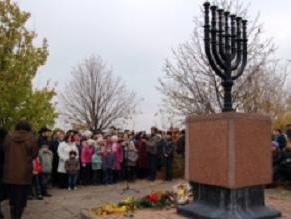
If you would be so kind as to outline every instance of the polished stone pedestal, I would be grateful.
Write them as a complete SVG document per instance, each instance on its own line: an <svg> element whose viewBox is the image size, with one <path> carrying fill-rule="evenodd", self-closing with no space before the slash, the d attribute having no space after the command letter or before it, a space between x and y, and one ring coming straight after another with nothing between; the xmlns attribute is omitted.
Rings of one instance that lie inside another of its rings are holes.
<svg viewBox="0 0 291 219"><path fill-rule="evenodd" d="M191 116L187 118L186 135L186 170L185 168L186 177L189 181L226 188L235 189L259 185L266 185L272 183L272 153L270 144L271 134L271 121L269 117L253 114L235 113L225 113L197 116Z"/></svg>
<svg viewBox="0 0 291 219"><path fill-rule="evenodd" d="M230 189L221 187L202 184L198 184L198 199L191 204L181 207L177 209L177 213L193 219L273 219L278 218L282 215L280 212L265 206L264 195L264 186L256 186L237 189Z"/></svg>

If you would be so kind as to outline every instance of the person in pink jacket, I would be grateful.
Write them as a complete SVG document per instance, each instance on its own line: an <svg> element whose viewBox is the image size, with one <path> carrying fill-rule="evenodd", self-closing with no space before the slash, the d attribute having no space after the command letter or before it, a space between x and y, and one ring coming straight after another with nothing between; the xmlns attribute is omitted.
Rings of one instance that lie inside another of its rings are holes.
<svg viewBox="0 0 291 219"><path fill-rule="evenodd" d="M94 153L94 140L88 139L90 140L84 141L82 141L81 157L82 171L82 182L84 185L88 185L92 183L92 171L91 167L92 157Z"/></svg>
<svg viewBox="0 0 291 219"><path fill-rule="evenodd" d="M121 146L118 142L118 136L115 136L115 135L111 137L111 145L110 145L112 149L114 156L114 169L113 167L114 175L114 182L116 182L120 179L120 175L122 166L123 158L123 151Z"/></svg>

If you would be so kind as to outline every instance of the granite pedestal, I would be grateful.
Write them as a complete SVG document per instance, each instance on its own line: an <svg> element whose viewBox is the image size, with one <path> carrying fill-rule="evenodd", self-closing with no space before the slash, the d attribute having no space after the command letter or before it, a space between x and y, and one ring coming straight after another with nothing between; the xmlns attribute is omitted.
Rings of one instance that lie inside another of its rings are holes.
<svg viewBox="0 0 291 219"><path fill-rule="evenodd" d="M264 185L272 182L271 126L270 117L253 114L246 114L230 112L196 117L190 117L187 119L186 150L186 178L190 181L198 183L198 196L197 201L190 205L178 208L177 213L197 219L269 219L281 217L281 213L265 206L264 197Z"/></svg>

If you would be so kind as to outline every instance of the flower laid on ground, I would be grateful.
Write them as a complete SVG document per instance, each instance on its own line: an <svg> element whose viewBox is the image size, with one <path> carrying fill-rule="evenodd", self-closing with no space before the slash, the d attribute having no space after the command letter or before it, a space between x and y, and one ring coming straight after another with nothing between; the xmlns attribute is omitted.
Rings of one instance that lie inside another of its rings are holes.
<svg viewBox="0 0 291 219"><path fill-rule="evenodd" d="M186 184L181 184L174 186L173 190L176 195L176 201L178 205L188 204L188 203L192 202L193 198L192 196L191 187L190 185L185 183Z"/></svg>
<svg viewBox="0 0 291 219"><path fill-rule="evenodd" d="M104 216L114 214L122 214L128 212L128 210L127 206L119 206L115 204L111 203L110 203L103 205L103 206L91 209L90 213L93 215L100 216Z"/></svg>
<svg viewBox="0 0 291 219"><path fill-rule="evenodd" d="M115 214L121 214L132 215L134 211L138 209L153 208L163 209L164 208L172 208L178 205L182 205L186 204L191 203L193 199L190 184L179 184L173 188L173 191L159 192L154 192L143 197L138 199L132 196L126 198L117 204L109 203L99 207L91 209L90 212L93 216L103 216Z"/></svg>
<svg viewBox="0 0 291 219"><path fill-rule="evenodd" d="M155 194L151 194L146 197L149 201L153 202L157 202L158 201L160 197L157 195L161 195L157 193L153 193Z"/></svg>

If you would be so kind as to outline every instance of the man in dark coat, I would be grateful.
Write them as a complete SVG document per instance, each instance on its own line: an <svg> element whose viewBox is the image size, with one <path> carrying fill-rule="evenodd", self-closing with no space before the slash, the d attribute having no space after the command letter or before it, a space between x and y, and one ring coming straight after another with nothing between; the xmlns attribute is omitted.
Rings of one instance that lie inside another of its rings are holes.
<svg viewBox="0 0 291 219"><path fill-rule="evenodd" d="M185 130L182 130L177 142L177 146L176 151L177 153L184 156L185 154Z"/></svg>
<svg viewBox="0 0 291 219"><path fill-rule="evenodd" d="M33 159L37 157L38 153L38 148L36 140L32 132L32 129L28 122L22 121L16 124L15 130L12 134L7 136L5 140L4 147L4 157L5 155L4 164L3 181L7 186L8 194L10 205L11 219L21 219L23 211L26 206L29 187L32 182L32 174L33 168L32 163Z"/></svg>
<svg viewBox="0 0 291 219"><path fill-rule="evenodd" d="M157 128L153 127L151 129L151 136L148 141L147 139L146 142L146 148L148 153L149 165L149 174L148 178L150 181L154 181L156 178L157 167L158 157L157 159L158 153L158 146L160 142L161 138L158 134L158 132Z"/></svg>
<svg viewBox="0 0 291 219"><path fill-rule="evenodd" d="M3 171L4 159L4 155L3 146L5 138L6 138L7 132L5 129L1 128L0 129L0 219L4 218L4 216L1 209L1 202L5 200L6 196L6 191L5 187L3 183Z"/></svg>
<svg viewBox="0 0 291 219"><path fill-rule="evenodd" d="M173 177L173 165L174 153L175 147L176 147L174 142L172 138L172 134L171 132L167 132L165 141L164 142L162 146L163 155L163 159L166 171L166 176L165 180L167 181L171 181Z"/></svg>

